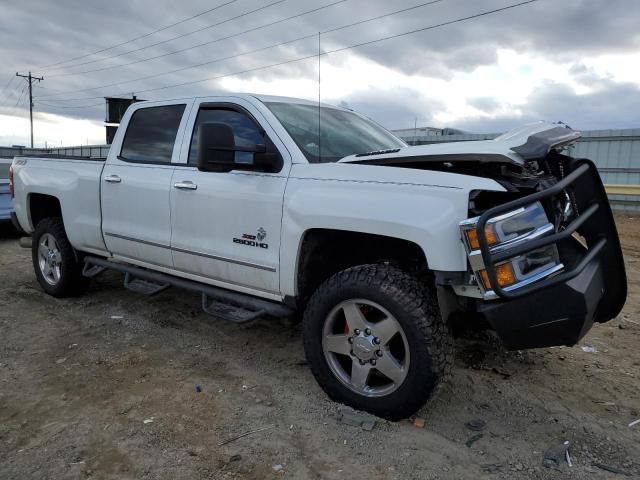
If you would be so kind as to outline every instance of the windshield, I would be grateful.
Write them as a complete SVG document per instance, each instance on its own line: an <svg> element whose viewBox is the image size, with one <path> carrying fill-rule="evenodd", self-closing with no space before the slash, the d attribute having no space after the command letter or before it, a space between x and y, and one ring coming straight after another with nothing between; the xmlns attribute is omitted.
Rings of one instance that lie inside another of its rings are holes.
<svg viewBox="0 0 640 480"><path fill-rule="evenodd" d="M320 140L318 136L318 125L319 115L317 106L311 105L277 102L265 102L265 104L281 123L310 163L333 162L349 155L380 150L395 149L405 146L402 142L380 126L353 112L327 107L320 108L320 119L321 129Z"/></svg>

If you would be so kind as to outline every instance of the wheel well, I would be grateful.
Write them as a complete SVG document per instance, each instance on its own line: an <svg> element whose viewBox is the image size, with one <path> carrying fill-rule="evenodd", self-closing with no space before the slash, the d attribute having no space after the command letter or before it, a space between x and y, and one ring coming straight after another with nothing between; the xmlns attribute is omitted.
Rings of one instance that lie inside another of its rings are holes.
<svg viewBox="0 0 640 480"><path fill-rule="evenodd" d="M426 258L421 247L411 241L380 235L358 232L323 229L313 229L306 232L302 242L297 273L298 294L296 303L303 305L322 282L337 272L353 266L371 263L389 262L397 265L404 270L414 273L421 277L428 271Z"/></svg>
<svg viewBox="0 0 640 480"><path fill-rule="evenodd" d="M54 196L43 194L31 194L29 197L29 211L32 225L34 229L41 220L45 218L56 217L62 217L61 205L58 199Z"/></svg>

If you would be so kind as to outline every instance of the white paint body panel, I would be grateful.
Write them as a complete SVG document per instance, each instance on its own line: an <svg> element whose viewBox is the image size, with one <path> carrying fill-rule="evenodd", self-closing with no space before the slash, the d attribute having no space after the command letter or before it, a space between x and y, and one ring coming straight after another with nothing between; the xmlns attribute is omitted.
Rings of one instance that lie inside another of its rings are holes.
<svg viewBox="0 0 640 480"><path fill-rule="evenodd" d="M125 114L122 120L123 128L119 128L112 144L102 176L101 195L103 221L102 226L106 246L114 257L148 262L156 266L172 267L171 237L170 192L174 168L174 164L178 162L187 119L194 100L187 100L179 102L143 102L132 105ZM143 108L161 106L167 104L184 104L185 108L176 137L172 153L171 164L149 164L125 161L119 157L126 128L129 121L135 112ZM113 174L122 180L118 183L109 183L103 180Z"/></svg>
<svg viewBox="0 0 640 480"><path fill-rule="evenodd" d="M196 100L186 124L186 133L172 183L189 181L198 186L196 190L171 189L172 248L175 269L218 281L224 281L236 287L249 288L268 294L279 294L279 263L282 204L291 158L287 145L283 143L273 125L281 125L272 119L270 112L261 109L262 103L239 97L210 97ZM192 133L200 106L215 103L232 103L245 109L256 121L274 143L283 156L284 165L281 172L272 174L257 172L238 171L224 172L201 172L197 168L187 165ZM242 234L255 235L260 227L267 233L264 242L269 248L250 247L234 243L233 238L242 238Z"/></svg>
<svg viewBox="0 0 640 480"><path fill-rule="evenodd" d="M201 172L194 168L176 169L173 182L189 181L198 185L197 190L171 190L172 222L173 230L171 243L175 268L190 273L271 293L279 292L279 264L280 230L282 215L282 200L287 179L283 176L241 172ZM254 235L260 227L268 233L263 243L267 244L268 248L250 247L232 242L234 238L242 238L243 234Z"/></svg>
<svg viewBox="0 0 640 480"><path fill-rule="evenodd" d="M171 225L169 196L174 167L170 165L157 165L135 164L118 161L105 165L101 187L102 214L103 218L102 226L106 247L116 256L150 262L160 266L172 266L173 262L170 248L171 236ZM121 183L107 183L104 178L110 175L116 175L121 179ZM135 239L130 241L127 237Z"/></svg>
<svg viewBox="0 0 640 480"><path fill-rule="evenodd" d="M30 215L29 198L31 194L43 194L57 197L60 202L67 236L74 247L80 250L93 251L105 251L106 248L102 237L99 180L105 163L101 161L85 160L42 159L35 157L27 157L19 160L26 161L25 165L13 163L15 190L16 196L13 201L14 209L21 226L30 234L35 228Z"/></svg>
<svg viewBox="0 0 640 480"><path fill-rule="evenodd" d="M136 103L127 112L115 137L106 162L31 158L14 161L15 190L14 207L21 225L30 233L34 227L30 219L28 198L31 193L47 194L59 199L68 236L75 249L109 257L195 280L271 299L297 294L297 267L300 244L310 229L334 229L383 235L407 240L419 245L432 269L448 271L467 270L466 257L459 236L458 223L466 218L470 190L505 190L491 179L442 172L350 163L346 160L331 164L310 164L279 122L257 96L245 95ZM204 102L225 102L238 104L250 111L265 130L282 155L285 165L278 175L247 172L202 172L186 165L191 133L199 105ZM176 140L170 165L131 164L117 159L129 118L139 108L177 103L187 104ZM262 226L267 232L268 250L234 244L232 239L244 233L255 233ZM174 190L173 183L188 180L198 184L197 191ZM470 145L452 144L439 149L452 153L472 150ZM109 184L103 181L104 175L119 174L123 183ZM504 143L493 143L490 148L504 155L511 155ZM102 231L139 240L134 242L108 236L106 246ZM402 148L405 156L411 151L422 147ZM261 269L243 263L267 267Z"/></svg>
<svg viewBox="0 0 640 480"><path fill-rule="evenodd" d="M411 241L421 247L431 269L449 271L466 271L466 256L461 245L458 223L467 217L469 192L474 189L503 191L502 187L493 180L448 173L377 166L330 163L310 165L293 165L285 195L281 265L281 285L284 295L296 295L297 253L305 232L316 228L341 230L377 234Z"/></svg>

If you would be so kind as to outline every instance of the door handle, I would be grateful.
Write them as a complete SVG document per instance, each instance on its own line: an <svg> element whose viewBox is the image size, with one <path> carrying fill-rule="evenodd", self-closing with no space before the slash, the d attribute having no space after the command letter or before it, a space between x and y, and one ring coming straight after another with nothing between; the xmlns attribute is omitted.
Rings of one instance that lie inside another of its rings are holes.
<svg viewBox="0 0 640 480"><path fill-rule="evenodd" d="M111 183L119 183L122 181L120 177L117 175L108 175L104 177L104 181Z"/></svg>
<svg viewBox="0 0 640 480"><path fill-rule="evenodd" d="M196 190L198 185L190 181L181 181L183 182L178 182L174 183L174 188L178 189L191 190Z"/></svg>

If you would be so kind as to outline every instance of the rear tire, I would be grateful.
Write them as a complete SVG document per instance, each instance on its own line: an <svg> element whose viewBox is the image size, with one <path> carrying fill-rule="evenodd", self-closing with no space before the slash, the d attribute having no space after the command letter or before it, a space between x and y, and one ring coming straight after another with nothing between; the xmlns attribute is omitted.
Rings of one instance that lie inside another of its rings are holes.
<svg viewBox="0 0 640 480"><path fill-rule="evenodd" d="M306 354L316 380L332 399L390 420L398 420L412 415L429 400L449 373L453 356L453 343L446 324L441 317L434 288L417 280L405 272L391 265L372 264L355 267L339 272L324 282L312 296L305 311L303 323L303 335ZM353 322L364 322L362 331L356 335Z"/></svg>
<svg viewBox="0 0 640 480"><path fill-rule="evenodd" d="M59 298L79 295L85 291L90 281L82 275L82 264L78 261L76 254L67 237L61 218L45 218L38 223L34 232L32 240L32 258L34 270L38 281L43 290L48 294Z"/></svg>

